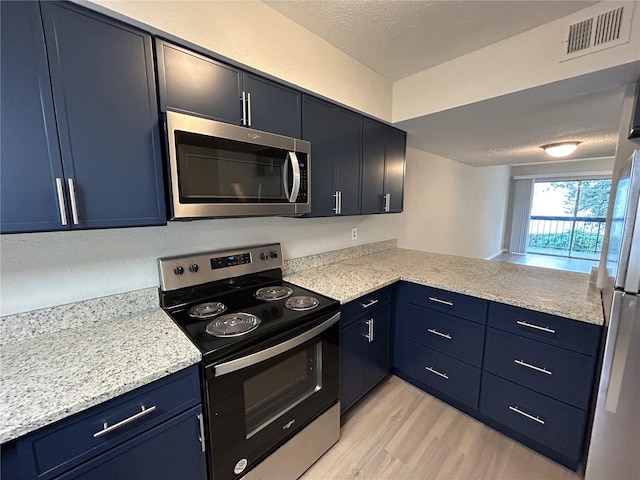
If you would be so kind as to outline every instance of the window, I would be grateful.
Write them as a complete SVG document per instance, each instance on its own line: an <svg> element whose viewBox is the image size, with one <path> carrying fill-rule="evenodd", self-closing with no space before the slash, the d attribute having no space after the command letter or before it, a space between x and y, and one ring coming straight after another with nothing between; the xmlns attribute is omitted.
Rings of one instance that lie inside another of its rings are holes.
<svg viewBox="0 0 640 480"><path fill-rule="evenodd" d="M527 248L528 252L599 260L605 229L605 222L608 205L611 179L590 179L588 180L552 181L537 181L534 186L533 199L531 210Z"/></svg>

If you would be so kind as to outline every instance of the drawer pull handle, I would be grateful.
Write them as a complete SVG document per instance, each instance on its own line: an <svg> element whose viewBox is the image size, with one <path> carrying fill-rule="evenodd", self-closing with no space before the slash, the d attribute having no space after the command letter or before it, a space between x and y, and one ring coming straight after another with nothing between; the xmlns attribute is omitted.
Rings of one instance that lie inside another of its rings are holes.
<svg viewBox="0 0 640 480"><path fill-rule="evenodd" d="M109 427L106 422L102 425L104 426L103 430L94 433L94 439L113 431L138 419L155 411L156 407L155 405L148 408L141 406L141 411Z"/></svg>
<svg viewBox="0 0 640 480"><path fill-rule="evenodd" d="M427 331L432 334L437 335L446 339L450 340L453 338L448 334L442 333L434 329L428 329Z"/></svg>
<svg viewBox="0 0 640 480"><path fill-rule="evenodd" d="M364 303L360 305L364 308L367 308L378 303L380 301L377 299L373 299L375 300L372 300L368 303L364 304Z"/></svg>
<svg viewBox="0 0 640 480"><path fill-rule="evenodd" d="M436 297L428 297L429 300L435 302L443 304L449 306L454 306L454 303L449 301L443 300Z"/></svg>
<svg viewBox="0 0 640 480"><path fill-rule="evenodd" d="M525 412L521 410L516 406L513 406L509 405L509 409L523 416L539 423L543 425L545 424L545 422L537 416L534 417L534 416Z"/></svg>
<svg viewBox="0 0 640 480"><path fill-rule="evenodd" d="M532 369L536 371L550 375L552 375L552 372L542 367L538 367L534 365L528 363L521 360L515 359L514 362L515 363L522 366Z"/></svg>
<svg viewBox="0 0 640 480"><path fill-rule="evenodd" d="M368 333L363 336L367 338L369 343L373 342L374 340L374 319L372 318L364 322L367 324L368 328Z"/></svg>
<svg viewBox="0 0 640 480"><path fill-rule="evenodd" d="M519 325L539 330L554 334L557 332L551 328L539 326L534 324L531 324L525 321L517 321L516 323Z"/></svg>
<svg viewBox="0 0 640 480"><path fill-rule="evenodd" d="M430 367L425 367L426 370L431 372L443 378L448 380L449 378L447 374L446 373L442 373L438 371L432 367L428 366Z"/></svg>

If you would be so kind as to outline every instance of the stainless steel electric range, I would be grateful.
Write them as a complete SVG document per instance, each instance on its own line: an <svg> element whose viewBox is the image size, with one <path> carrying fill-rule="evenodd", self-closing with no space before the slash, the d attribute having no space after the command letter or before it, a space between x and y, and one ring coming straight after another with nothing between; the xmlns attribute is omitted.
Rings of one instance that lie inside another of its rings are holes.
<svg viewBox="0 0 640 480"><path fill-rule="evenodd" d="M266 478L297 478L339 439L339 302L282 280L282 251L279 243L244 248L159 259L160 281L160 304L202 353L203 402L205 406L208 458L210 477L219 480Z"/></svg>

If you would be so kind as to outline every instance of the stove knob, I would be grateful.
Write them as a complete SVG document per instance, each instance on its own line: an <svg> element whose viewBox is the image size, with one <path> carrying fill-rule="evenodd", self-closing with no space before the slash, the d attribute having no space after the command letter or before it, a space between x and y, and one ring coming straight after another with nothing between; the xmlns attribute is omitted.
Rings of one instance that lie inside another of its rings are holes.
<svg viewBox="0 0 640 480"><path fill-rule="evenodd" d="M194 273L198 272L199 268L200 267L196 264L191 264L189 267L189 271L193 273Z"/></svg>
<svg viewBox="0 0 640 480"><path fill-rule="evenodd" d="M182 275L184 272L184 268L181 266L176 266L173 270L174 274L180 276L178 275Z"/></svg>
<svg viewBox="0 0 640 480"><path fill-rule="evenodd" d="M267 253L264 253L264 252L260 254L260 259L263 260L263 261L268 259L268 257Z"/></svg>
<svg viewBox="0 0 640 480"><path fill-rule="evenodd" d="M271 251L269 255L270 257L270 258L274 259L278 257L278 255L276 251Z"/></svg>

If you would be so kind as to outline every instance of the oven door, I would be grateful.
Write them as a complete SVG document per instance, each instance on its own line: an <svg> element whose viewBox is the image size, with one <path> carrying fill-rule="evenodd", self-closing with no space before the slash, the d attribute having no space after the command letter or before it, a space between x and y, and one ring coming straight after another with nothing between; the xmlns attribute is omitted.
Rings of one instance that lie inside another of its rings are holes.
<svg viewBox="0 0 640 480"><path fill-rule="evenodd" d="M174 112L169 111L167 115L167 129L171 178L171 195L173 207L172 218L308 213L308 180L310 146L308 142Z"/></svg>
<svg viewBox="0 0 640 480"><path fill-rule="evenodd" d="M206 392L208 411L210 457L215 480L225 480L239 478L248 472L270 453L337 402L339 397L339 334L338 321L341 315L337 313L324 318L311 329L256 352L205 368Z"/></svg>

